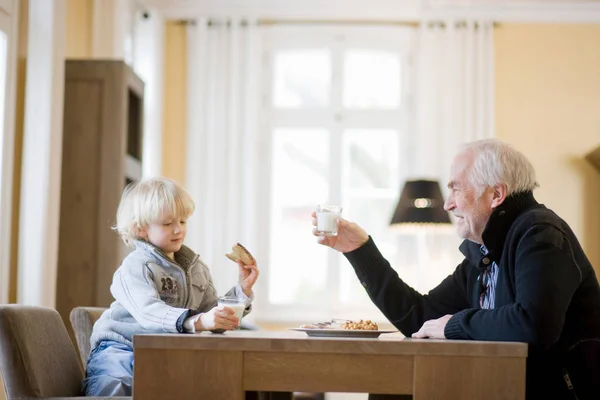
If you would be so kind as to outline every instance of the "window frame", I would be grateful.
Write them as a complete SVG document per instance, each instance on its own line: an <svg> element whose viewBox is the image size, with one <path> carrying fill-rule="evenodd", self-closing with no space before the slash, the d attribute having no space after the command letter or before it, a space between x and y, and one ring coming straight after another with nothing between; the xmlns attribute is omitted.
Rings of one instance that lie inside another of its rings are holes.
<svg viewBox="0 0 600 400"><path fill-rule="evenodd" d="M311 127L328 129L330 136L330 162L332 166L329 177L331 202L341 204L345 200L342 186L344 165L343 152L334 150L342 147L344 130L363 129L392 129L397 131L399 136L399 146L412 146L409 132L412 107L412 64L415 35L415 28L397 25L359 25L339 24L333 25L300 24L267 26L262 30L263 48L262 66L265 76L263 80L260 139L263 144L263 163L261 172L266 190L261 194L259 220L268 221L264 226L258 248L262 255L261 266L262 276L257 287L257 317L260 321L291 322L325 320L342 315L349 318L365 318L366 312L377 320L386 321L372 303L364 307L345 307L340 304L339 279L343 255L333 250L328 251L328 262L327 284L334 283L334 288L327 295L329 299L328 307L316 307L312 305L274 304L269 303L269 285L268 280L270 261L272 195L273 191L271 169L273 134L275 128L290 128ZM332 67L330 107L321 109L275 109L272 104L274 69L274 59L276 51L308 48L329 48L332 53ZM388 110L351 110L343 108L343 50L348 49L391 50L400 54L401 70L400 108ZM401 158L398 168L402 176L408 171L407 167L409 160ZM307 235L310 235L310 218L307 214ZM404 177L398 176L398 186Z"/></svg>

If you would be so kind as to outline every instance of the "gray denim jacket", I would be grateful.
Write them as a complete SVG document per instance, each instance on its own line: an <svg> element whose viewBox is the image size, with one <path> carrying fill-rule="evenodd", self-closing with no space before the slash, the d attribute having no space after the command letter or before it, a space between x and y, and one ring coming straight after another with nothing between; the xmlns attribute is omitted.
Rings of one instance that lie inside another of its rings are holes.
<svg viewBox="0 0 600 400"><path fill-rule="evenodd" d="M124 260L113 276L113 280L110 290L115 300L94 325L90 341L92 350L103 340L113 340L132 347L133 335L144 333L162 333L166 332L177 333L177 322L180 316L189 309L193 314L210 311L217 303L218 297L208 268L192 250L184 246L174 255L175 262L164 255L158 248L144 241L135 241L135 248ZM251 299L245 296L239 284L225 294L246 298L247 306L244 315L251 311Z"/></svg>

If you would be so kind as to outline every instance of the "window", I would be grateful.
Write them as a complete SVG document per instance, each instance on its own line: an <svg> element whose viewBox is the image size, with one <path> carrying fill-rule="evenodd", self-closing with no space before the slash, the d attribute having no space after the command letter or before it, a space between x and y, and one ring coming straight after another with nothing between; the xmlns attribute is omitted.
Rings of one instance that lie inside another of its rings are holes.
<svg viewBox="0 0 600 400"><path fill-rule="evenodd" d="M311 213L318 203L334 203L344 206L342 214L345 218L356 221L371 234L386 257L394 257L397 250L397 237L388 226L398 198L400 185L404 178L408 136L406 131L410 88L409 59L412 42L412 30L404 27L278 26L268 28L265 33L265 130L265 142L270 144L270 201L265 207L265 214L269 216L268 259L262 266L267 287L262 288L260 312L269 320L310 321L335 317L384 319L368 297L347 261L341 254L319 245L311 232Z"/></svg>

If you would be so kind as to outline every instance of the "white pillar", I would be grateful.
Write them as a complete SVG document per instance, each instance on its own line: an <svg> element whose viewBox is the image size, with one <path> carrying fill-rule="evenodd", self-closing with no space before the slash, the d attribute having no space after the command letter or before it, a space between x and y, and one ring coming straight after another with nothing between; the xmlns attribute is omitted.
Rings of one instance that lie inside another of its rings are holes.
<svg viewBox="0 0 600 400"><path fill-rule="evenodd" d="M94 0L93 7L92 51L92 58L113 59L117 59L124 60L128 51L126 48L126 38L132 34L133 1L129 0Z"/></svg>
<svg viewBox="0 0 600 400"><path fill-rule="evenodd" d="M18 268L18 303L55 307L60 201L64 82L65 36L65 0L29 0L28 58L27 63L27 79L25 91L25 113L23 147L22 178L20 205Z"/></svg>
<svg viewBox="0 0 600 400"><path fill-rule="evenodd" d="M134 31L135 39L133 53L133 64L135 72L145 83L144 104L143 143L142 166L142 173L144 177L161 175L162 166L162 136L163 116L162 109L163 105L164 43L164 19L159 11L152 9L148 9L144 11L138 11L135 16Z"/></svg>
<svg viewBox="0 0 600 400"><path fill-rule="evenodd" d="M132 65L136 73L145 82L142 166L142 176L159 176L161 172L162 148L162 112L164 33L164 20L160 12L151 8L136 7L135 2L131 0L94 0L92 58L115 59L121 59Z"/></svg>

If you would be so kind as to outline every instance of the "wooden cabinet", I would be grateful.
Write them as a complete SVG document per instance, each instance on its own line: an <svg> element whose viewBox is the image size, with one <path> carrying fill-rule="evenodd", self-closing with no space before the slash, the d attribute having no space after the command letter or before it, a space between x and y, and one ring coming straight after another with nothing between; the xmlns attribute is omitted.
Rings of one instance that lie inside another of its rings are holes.
<svg viewBox="0 0 600 400"><path fill-rule="evenodd" d="M56 308L66 322L71 309L77 306L109 306L112 300L109 289L113 274L127 251L117 234L112 230L121 193L127 182L138 180L141 176L142 149L143 83L124 62L115 60L66 60L65 72L62 171Z"/></svg>

